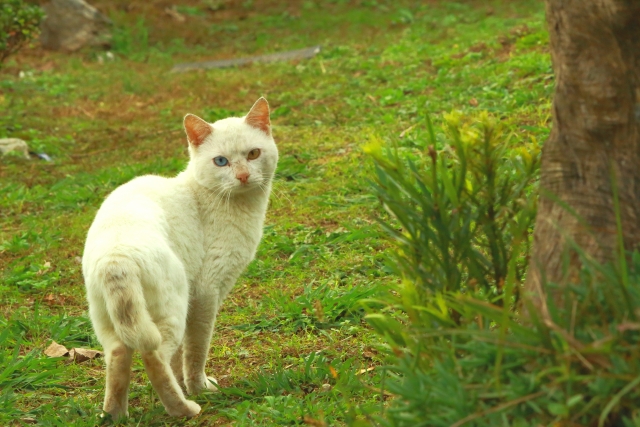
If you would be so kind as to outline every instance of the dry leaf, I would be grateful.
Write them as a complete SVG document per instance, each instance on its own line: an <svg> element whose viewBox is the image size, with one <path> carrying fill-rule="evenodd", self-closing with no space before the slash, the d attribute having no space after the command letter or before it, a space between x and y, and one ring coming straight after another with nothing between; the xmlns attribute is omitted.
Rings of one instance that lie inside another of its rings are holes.
<svg viewBox="0 0 640 427"><path fill-rule="evenodd" d="M640 330L640 323L627 322L623 322L617 326L618 331L623 332L629 330Z"/></svg>
<svg viewBox="0 0 640 427"><path fill-rule="evenodd" d="M368 368L359 370L357 374L358 375L360 375L364 373L369 372L375 369L375 367L370 367Z"/></svg>
<svg viewBox="0 0 640 427"><path fill-rule="evenodd" d="M176 10L175 6L171 8L165 8L164 12L176 21L181 23L186 21L186 17L180 13Z"/></svg>
<svg viewBox="0 0 640 427"><path fill-rule="evenodd" d="M81 363L90 360L94 359L103 355L103 353L99 351L95 350L79 348L73 348L69 353L69 360L77 363Z"/></svg>
<svg viewBox="0 0 640 427"><path fill-rule="evenodd" d="M479 104L477 99L473 98L472 97L469 101L469 104L474 107L477 107L478 105Z"/></svg>
<svg viewBox="0 0 640 427"><path fill-rule="evenodd" d="M324 322L324 314L322 304L320 300L316 300L314 303L314 313L319 322Z"/></svg>
<svg viewBox="0 0 640 427"><path fill-rule="evenodd" d="M404 130L400 133L399 138L402 138L417 126L417 124L415 124L411 126Z"/></svg>
<svg viewBox="0 0 640 427"><path fill-rule="evenodd" d="M338 374L336 370L333 366L329 366L329 369L331 374L334 379L337 378L338 378Z"/></svg>
<svg viewBox="0 0 640 427"><path fill-rule="evenodd" d="M53 340L51 344L44 352L44 354L50 357L61 357L66 356L69 354L69 350L65 347L64 346L59 344L54 341Z"/></svg>

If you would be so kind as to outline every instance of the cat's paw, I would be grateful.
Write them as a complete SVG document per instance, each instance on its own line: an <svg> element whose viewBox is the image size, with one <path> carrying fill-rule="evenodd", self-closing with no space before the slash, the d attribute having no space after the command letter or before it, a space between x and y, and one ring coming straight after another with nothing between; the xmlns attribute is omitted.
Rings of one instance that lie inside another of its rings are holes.
<svg viewBox="0 0 640 427"><path fill-rule="evenodd" d="M129 414L127 410L121 411L116 411L112 410L109 412L105 411L98 416L103 420L109 420L113 422L123 421L125 419L129 417Z"/></svg>
<svg viewBox="0 0 640 427"><path fill-rule="evenodd" d="M211 377L203 376L199 379L192 381L185 381L186 388L189 395L196 395L204 391L209 391L214 392L218 391L217 382L216 378Z"/></svg>
<svg viewBox="0 0 640 427"><path fill-rule="evenodd" d="M199 414L201 410L200 405L193 401L186 400L176 407L171 409L167 408L167 412L172 416L177 417L193 417Z"/></svg>
<svg viewBox="0 0 640 427"><path fill-rule="evenodd" d="M206 379L206 389L211 392L217 392L219 391L218 384L217 380L213 377L207 376Z"/></svg>

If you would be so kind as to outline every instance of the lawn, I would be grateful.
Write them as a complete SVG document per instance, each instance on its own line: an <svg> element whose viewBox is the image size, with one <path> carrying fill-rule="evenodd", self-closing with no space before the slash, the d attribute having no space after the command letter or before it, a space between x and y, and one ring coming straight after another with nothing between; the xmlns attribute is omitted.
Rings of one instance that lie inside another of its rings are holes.
<svg viewBox="0 0 640 427"><path fill-rule="evenodd" d="M141 174L174 175L185 167L188 153L181 118L191 112L211 122L227 116L245 114L256 99L265 95L272 107L273 132L281 155L262 242L256 257L223 306L212 343L208 371L219 379L223 391L195 397L204 410L198 417L178 424L257 426L288 425L346 425L382 412L394 397L381 389L381 374L389 350L366 322L360 300L380 295L398 282L386 262L394 244L385 238L377 220L390 220L371 189L373 163L361 148L373 139L419 157L426 150L426 114L438 124L442 114L455 110L472 117L483 110L500 119L519 145L541 144L548 135L553 79L542 3L535 1L494 2L406 1L187 1L175 9L187 19L180 23L165 12L165 2L92 1L113 20L112 61L98 47L71 54L51 53L33 45L10 59L0 71L0 136L26 139L33 151L50 155L53 161L5 156L0 161L0 425L86 426L99 424L104 387L103 359L73 364L42 354L53 340L67 347L100 348L88 320L80 263L86 232L103 198L116 187ZM175 63L237 57L296 49L321 44L322 50L314 59L176 74L168 72ZM171 425L136 357L130 395L130 425Z"/></svg>

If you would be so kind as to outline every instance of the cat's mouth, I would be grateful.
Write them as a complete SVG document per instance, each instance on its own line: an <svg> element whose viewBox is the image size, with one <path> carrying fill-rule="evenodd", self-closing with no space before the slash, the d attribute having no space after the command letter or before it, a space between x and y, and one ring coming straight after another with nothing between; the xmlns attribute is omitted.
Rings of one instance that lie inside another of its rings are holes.
<svg viewBox="0 0 640 427"><path fill-rule="evenodd" d="M253 190L257 190L260 189L263 184L258 180L247 180L246 182L242 182L238 181L234 186L233 191L238 193L242 193Z"/></svg>

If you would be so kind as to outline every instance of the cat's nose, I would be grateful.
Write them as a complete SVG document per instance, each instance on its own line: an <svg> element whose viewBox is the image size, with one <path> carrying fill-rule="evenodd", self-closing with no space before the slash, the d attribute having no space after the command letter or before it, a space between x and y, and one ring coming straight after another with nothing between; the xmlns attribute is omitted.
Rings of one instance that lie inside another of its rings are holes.
<svg viewBox="0 0 640 427"><path fill-rule="evenodd" d="M236 178L241 181L242 184L246 184L250 175L248 172L243 172L245 171L236 173Z"/></svg>

